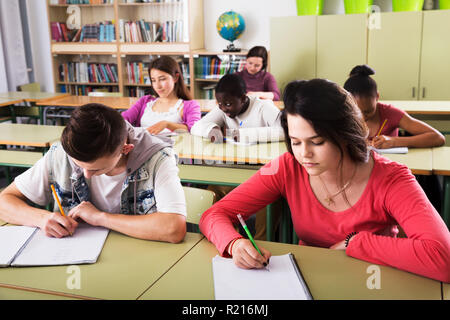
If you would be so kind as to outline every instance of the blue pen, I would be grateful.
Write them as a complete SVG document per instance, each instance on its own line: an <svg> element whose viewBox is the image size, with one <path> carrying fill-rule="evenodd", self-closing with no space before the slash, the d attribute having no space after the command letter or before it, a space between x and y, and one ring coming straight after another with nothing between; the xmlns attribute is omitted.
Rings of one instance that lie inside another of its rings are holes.
<svg viewBox="0 0 450 320"><path fill-rule="evenodd" d="M241 127L243 122L244 121L240 121L239 126Z"/></svg>

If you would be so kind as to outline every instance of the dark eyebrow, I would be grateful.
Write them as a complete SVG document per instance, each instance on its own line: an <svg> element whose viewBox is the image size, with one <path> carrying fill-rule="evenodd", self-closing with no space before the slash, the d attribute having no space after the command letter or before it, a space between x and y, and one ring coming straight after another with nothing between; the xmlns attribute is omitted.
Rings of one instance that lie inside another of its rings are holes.
<svg viewBox="0 0 450 320"><path fill-rule="evenodd" d="M320 138L322 136L317 135L313 136L305 139L307 140L311 140L316 138ZM291 136L291 135L288 136L292 139L299 139L299 138Z"/></svg>

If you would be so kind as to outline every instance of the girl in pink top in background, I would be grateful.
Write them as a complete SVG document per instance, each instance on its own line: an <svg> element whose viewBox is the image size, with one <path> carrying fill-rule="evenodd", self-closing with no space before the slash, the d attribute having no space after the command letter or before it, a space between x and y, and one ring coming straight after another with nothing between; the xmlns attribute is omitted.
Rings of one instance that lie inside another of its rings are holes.
<svg viewBox="0 0 450 320"><path fill-rule="evenodd" d="M156 98L150 95L142 97L128 110L122 113L123 117L134 126L139 127L146 127L148 132L152 134L169 133L175 131L189 131L193 124L201 118L201 112L199 104L192 97L184 82L178 63L172 58L168 56L161 56L150 63L149 71L152 87L157 94Z"/></svg>
<svg viewBox="0 0 450 320"><path fill-rule="evenodd" d="M344 88L354 96L358 106L361 110L369 130L369 140L375 148L383 149L397 147L433 147L442 146L445 142L445 137L439 132L427 124L412 117L403 111L392 106L378 102L379 96L376 83L370 76L376 72L367 65L358 65L351 70L349 79L344 83ZM398 129L400 128L408 132L412 136L402 137L398 137ZM379 136L377 135L385 120L387 120Z"/></svg>
<svg viewBox="0 0 450 320"><path fill-rule="evenodd" d="M247 181L237 187L203 214L199 224L202 232L217 248L221 255L231 257L236 265L242 268L262 268L269 263L271 253L260 245L261 256L248 239L244 239L234 228L238 223L237 213L246 219L265 206L282 197L288 201L294 229L300 240L300 244L344 251L349 256L377 264L386 265L445 282L450 282L450 234L442 219L430 203L409 169L405 166L389 160L369 149L366 142L367 130L361 113L351 95L336 84L320 78L307 81L294 81L287 85L284 95L284 107L281 121L286 137L287 152L263 167ZM408 238L396 238L399 224L405 232Z"/></svg>

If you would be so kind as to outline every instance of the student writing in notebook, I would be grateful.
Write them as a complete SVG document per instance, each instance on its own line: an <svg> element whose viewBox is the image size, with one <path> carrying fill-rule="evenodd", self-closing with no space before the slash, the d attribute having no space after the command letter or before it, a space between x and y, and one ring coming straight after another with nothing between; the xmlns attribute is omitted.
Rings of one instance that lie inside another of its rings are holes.
<svg viewBox="0 0 450 320"><path fill-rule="evenodd" d="M169 133L176 131L189 131L194 123L201 118L201 113L199 103L192 99L191 95L184 82L181 70L177 62L169 56L162 56L150 62L149 71L152 87L156 93L156 98L150 95L145 96L141 98L129 109L121 115L134 126L147 128L147 131L152 134Z"/></svg>
<svg viewBox="0 0 450 320"><path fill-rule="evenodd" d="M191 134L200 136L211 139L212 142L219 143L223 143L223 134L229 133L244 128L254 128L268 131L266 136L267 140L271 139L280 140L284 140L284 134L281 129L280 120L280 110L269 100L262 100L256 97L246 95L246 85L243 79L237 74L229 74L222 77L218 83L215 90L215 94L218 106L214 108L200 120L195 123L191 130Z"/></svg>
<svg viewBox="0 0 450 320"><path fill-rule="evenodd" d="M50 237L64 237L76 232L77 220L82 220L92 225L105 227L137 238L177 243L183 240L186 230L186 207L184 193L178 175L178 170L170 139L163 137L159 138L148 134L143 128L134 128L114 109L98 104L88 104L74 109L68 124L62 134L60 142L53 144L48 152L31 168L19 176L0 195L0 219L14 224L39 227ZM44 207L53 199L50 185L54 185L64 211L68 217L62 217L56 204L53 213L27 205L28 200Z"/></svg>
<svg viewBox="0 0 450 320"><path fill-rule="evenodd" d="M236 188L202 215L200 222L200 230L217 248L222 256L232 256L236 265L243 268L264 268L263 263L268 262L271 253L260 245L261 256L249 241L243 238L233 227L238 224L237 214L241 214L245 220L261 208L281 197L285 198L289 205L294 229L300 240L300 244L345 251L348 256L374 263L393 267L445 282L450 282L450 234L442 219L430 203L408 168L385 158L370 150L366 144L367 131L362 115L351 94L332 82L320 78L307 81L293 81L286 87L283 98L285 107L282 117L282 125L286 135L287 152L263 167L247 181ZM405 232L408 238L396 238L399 224Z"/></svg>
<svg viewBox="0 0 450 320"><path fill-rule="evenodd" d="M350 75L343 87L354 96L358 106L361 110L369 130L369 139L375 148L382 149L397 147L436 147L445 144L445 137L439 132L427 124L410 116L405 112L391 105L385 104L379 102L379 95L376 82L370 76L376 73L373 69L366 65L358 65L351 70ZM398 132L399 127L407 132L412 136L399 137ZM385 122L380 134L377 134Z"/></svg>
<svg viewBox="0 0 450 320"><path fill-rule="evenodd" d="M240 75L244 80L247 87L247 94L250 96L254 96L263 99L268 99L276 101L280 100L280 93L274 76L267 71L268 59L268 52L264 46L255 46L248 51L246 58L246 63L244 69L236 74Z"/></svg>

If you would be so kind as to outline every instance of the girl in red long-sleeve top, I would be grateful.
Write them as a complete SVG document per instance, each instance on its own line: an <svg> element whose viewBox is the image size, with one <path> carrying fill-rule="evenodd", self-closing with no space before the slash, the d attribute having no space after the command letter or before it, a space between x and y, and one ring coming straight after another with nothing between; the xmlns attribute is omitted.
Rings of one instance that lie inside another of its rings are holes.
<svg viewBox="0 0 450 320"><path fill-rule="evenodd" d="M442 219L431 204L407 167L387 159L369 150L366 143L367 131L362 115L351 95L339 86L327 80L316 79L308 81L293 81L285 88L282 124L285 132L288 151L259 170L255 175L235 189L203 214L200 223L200 229L217 248L222 256L231 256L237 266L244 268L262 268L269 260L271 253L260 247L263 256L259 255L249 240L243 238L232 226L239 222L236 216L239 212L245 219L280 197L284 197L289 205L295 230L300 240L300 244L342 250L349 256L377 264L386 265L445 282L450 282L450 234ZM399 224L405 232L408 238L396 238Z"/></svg>

